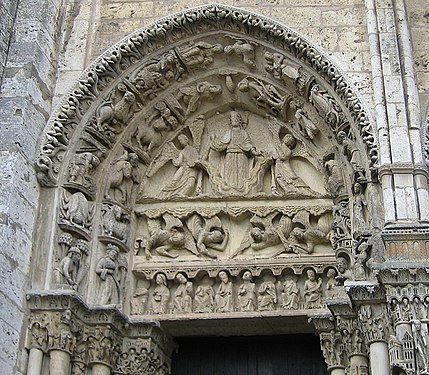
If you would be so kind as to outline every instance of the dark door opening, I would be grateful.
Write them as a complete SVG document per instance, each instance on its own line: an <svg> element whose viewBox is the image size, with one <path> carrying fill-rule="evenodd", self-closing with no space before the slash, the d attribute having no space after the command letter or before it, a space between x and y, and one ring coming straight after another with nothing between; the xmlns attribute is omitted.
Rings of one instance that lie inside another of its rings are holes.
<svg viewBox="0 0 429 375"><path fill-rule="evenodd" d="M268 336L208 337L176 338L179 346L178 352L173 355L172 368L172 375L327 375L326 367L322 354L318 338L313 334L301 334L297 335Z"/></svg>

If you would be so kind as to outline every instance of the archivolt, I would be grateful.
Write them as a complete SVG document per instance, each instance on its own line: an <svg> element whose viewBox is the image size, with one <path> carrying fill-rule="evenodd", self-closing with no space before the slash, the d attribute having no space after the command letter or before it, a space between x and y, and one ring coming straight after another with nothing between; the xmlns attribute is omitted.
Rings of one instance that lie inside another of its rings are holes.
<svg viewBox="0 0 429 375"><path fill-rule="evenodd" d="M127 80L132 71L142 64L149 64L159 50L174 50L179 59L183 58L183 53L177 52L179 47L192 39L218 32L230 33L236 37L236 43L231 43L231 49L223 52L240 55L246 68L252 69L252 55L246 53L245 39L249 38L283 52L283 57L275 54L266 56L265 74L282 85L291 82L305 100L310 101L309 92L311 86L320 85L323 92L322 101L312 103L319 115L323 118L335 134L343 130L353 143L358 140L367 153L367 171L374 176L376 167L378 150L370 119L356 91L337 67L300 35L284 26L262 16L237 8L220 5L207 5L165 18L132 34L108 50L87 69L71 91L62 101L48 122L41 144L41 150L36 166L39 182L44 186L57 186L65 160L70 152L73 140L88 138L89 134L86 130L93 117L112 116L115 109L113 105L104 107L100 104L102 100L109 101L115 92L121 92L120 82ZM119 104L127 108L127 118L117 118L116 121L127 123L142 110L145 104L143 98L125 98L124 91L132 93L130 85L122 88L123 101ZM105 156L115 143L115 139L107 140L99 142L92 140L92 144ZM193 63L181 61L183 67L191 72ZM282 65L282 57L293 64ZM209 63L212 57L208 56L202 63ZM168 78L175 80L177 76Z"/></svg>

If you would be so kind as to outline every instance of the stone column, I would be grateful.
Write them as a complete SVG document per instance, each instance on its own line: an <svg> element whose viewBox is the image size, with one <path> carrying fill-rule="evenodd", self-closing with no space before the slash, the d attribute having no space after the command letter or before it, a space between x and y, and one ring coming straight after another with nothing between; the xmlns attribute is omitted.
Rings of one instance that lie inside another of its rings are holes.
<svg viewBox="0 0 429 375"><path fill-rule="evenodd" d="M363 367L368 369L368 359L366 355L362 354L352 354L349 359L350 365L350 369L349 374L352 375L357 375L361 374L361 371L360 371Z"/></svg>
<svg viewBox="0 0 429 375"><path fill-rule="evenodd" d="M44 353L41 349L34 347L33 346L30 350L29 354L27 370L27 375L41 375L42 366Z"/></svg>
<svg viewBox="0 0 429 375"><path fill-rule="evenodd" d="M111 370L109 366L105 364L99 363L95 363L92 367L92 375L109 375L111 374Z"/></svg>
<svg viewBox="0 0 429 375"><path fill-rule="evenodd" d="M386 306L381 301L377 304L369 304L360 306L359 316L362 326L362 332L366 339L366 341L369 346L369 355L371 370L371 375L390 375L390 365L387 340L389 323L388 324Z"/></svg>
<svg viewBox="0 0 429 375"><path fill-rule="evenodd" d="M343 368L331 368L333 369L329 369L329 374L332 375L345 375L345 369Z"/></svg>
<svg viewBox="0 0 429 375"><path fill-rule="evenodd" d="M386 342L382 341L375 341L370 344L370 355L371 371L371 375L390 375L390 366L388 352L388 346Z"/></svg>
<svg viewBox="0 0 429 375"><path fill-rule="evenodd" d="M56 349L50 351L50 374L48 375L69 375L70 373L70 355L69 353L62 350L58 350Z"/></svg>

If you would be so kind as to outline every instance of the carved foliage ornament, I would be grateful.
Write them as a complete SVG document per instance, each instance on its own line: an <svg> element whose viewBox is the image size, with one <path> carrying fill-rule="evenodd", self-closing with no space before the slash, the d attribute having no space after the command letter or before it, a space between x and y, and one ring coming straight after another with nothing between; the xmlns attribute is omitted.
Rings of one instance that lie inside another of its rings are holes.
<svg viewBox="0 0 429 375"><path fill-rule="evenodd" d="M341 99L355 122L366 147L371 167L375 167L377 159L377 148L369 119L359 99L354 93L352 88L336 67L300 36L292 31L260 16L231 7L217 5L202 7L176 15L135 33L115 46L93 64L75 86L59 107L49 123L38 161L36 165L38 178L41 184L47 186L56 185L64 152L68 149L71 140L83 117L97 97L103 93L108 84L145 55L176 41L178 37L200 34L202 30L227 29L261 38L283 49L288 53L306 63L324 79ZM140 97L126 87L117 87L117 96L109 98L110 102L98 108L98 119L94 125L96 130L107 129L113 136L117 129L127 122L131 113L139 108ZM167 86L169 81L176 78L181 72L177 72L176 56L172 55L157 67L148 66L141 74L141 86L154 92ZM178 51L186 68L190 71L199 65L210 64L216 54L223 49L216 46L208 48L202 44L197 51L191 49ZM254 66L254 45L243 38L226 36L227 45L222 52L226 54L241 57L243 64L250 68ZM205 92L203 88L196 87L185 93L183 99L188 102L188 113L204 98ZM314 91L314 105L321 110L324 99L317 100ZM246 90L258 82L242 83L241 88ZM335 121L336 112L325 112L327 116ZM82 178L77 167L72 179ZM155 76L151 73L158 69L161 73L161 77ZM301 82L305 88L305 79L299 78ZM287 75L284 68L281 74ZM306 115L300 114L303 121Z"/></svg>

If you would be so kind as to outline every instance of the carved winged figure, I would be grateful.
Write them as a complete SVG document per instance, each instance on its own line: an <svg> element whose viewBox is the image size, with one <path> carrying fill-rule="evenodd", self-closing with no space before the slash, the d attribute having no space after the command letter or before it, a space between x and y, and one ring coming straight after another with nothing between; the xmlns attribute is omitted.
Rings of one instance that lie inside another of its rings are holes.
<svg viewBox="0 0 429 375"><path fill-rule="evenodd" d="M292 219L285 215L282 216L277 224L273 224L273 219L279 214L275 212L272 214L262 217L255 214L250 220L251 227L249 231L243 239L239 247L234 252L230 258L233 258L250 248L257 251L270 247L281 244L285 245L281 252L275 254L278 255L282 252L289 251L292 245L287 239L292 229Z"/></svg>
<svg viewBox="0 0 429 375"><path fill-rule="evenodd" d="M169 142L157 156L149 167L146 172L146 176L150 178L167 163L171 161L176 168L173 177L166 183L157 196L160 198L183 197L188 197L202 193L201 186L202 171L205 165L201 162L198 149L194 146L190 144L189 138L183 134L179 134L178 140L181 150L177 149L173 142Z"/></svg>
<svg viewBox="0 0 429 375"><path fill-rule="evenodd" d="M196 242L197 249L199 254L207 256L216 260L217 255L211 252L209 249L220 251L224 251L229 238L229 232L223 228L221 220L216 215L208 219L203 219L200 215L194 214L187 219L187 225L193 236Z"/></svg>
<svg viewBox="0 0 429 375"><path fill-rule="evenodd" d="M291 221L295 224L299 224L301 226L297 226L291 231L288 242L292 244L296 244L295 250L309 254L310 254L314 251L314 247L319 244L330 244L332 235L332 218L329 212L319 217L317 225L313 226L310 222L310 213L305 210L300 210Z"/></svg>
<svg viewBox="0 0 429 375"><path fill-rule="evenodd" d="M150 239L142 239L140 238L136 240L144 250L147 259L152 258L151 251L153 248L159 255L171 258L175 258L179 255L170 253L171 250L187 250L195 255L199 255L193 236L187 227L183 224L181 220L166 212L163 216L163 221L166 223L163 229L160 219L147 219L150 235Z"/></svg>
<svg viewBox="0 0 429 375"><path fill-rule="evenodd" d="M258 44L246 40L241 38L238 38L232 35L225 35L225 38L229 38L236 42L235 43L224 47L224 51L226 55L230 55L235 54L243 57L243 63L248 66L252 68L256 67L255 58L255 49L254 47Z"/></svg>
<svg viewBox="0 0 429 375"><path fill-rule="evenodd" d="M184 87L179 89L179 93L177 99L178 101L182 100L187 107L184 111L185 118L186 117L195 112L200 106L203 100L212 100L214 97L222 92L222 87L219 85L212 84L206 81L196 83L198 84L194 87Z"/></svg>

